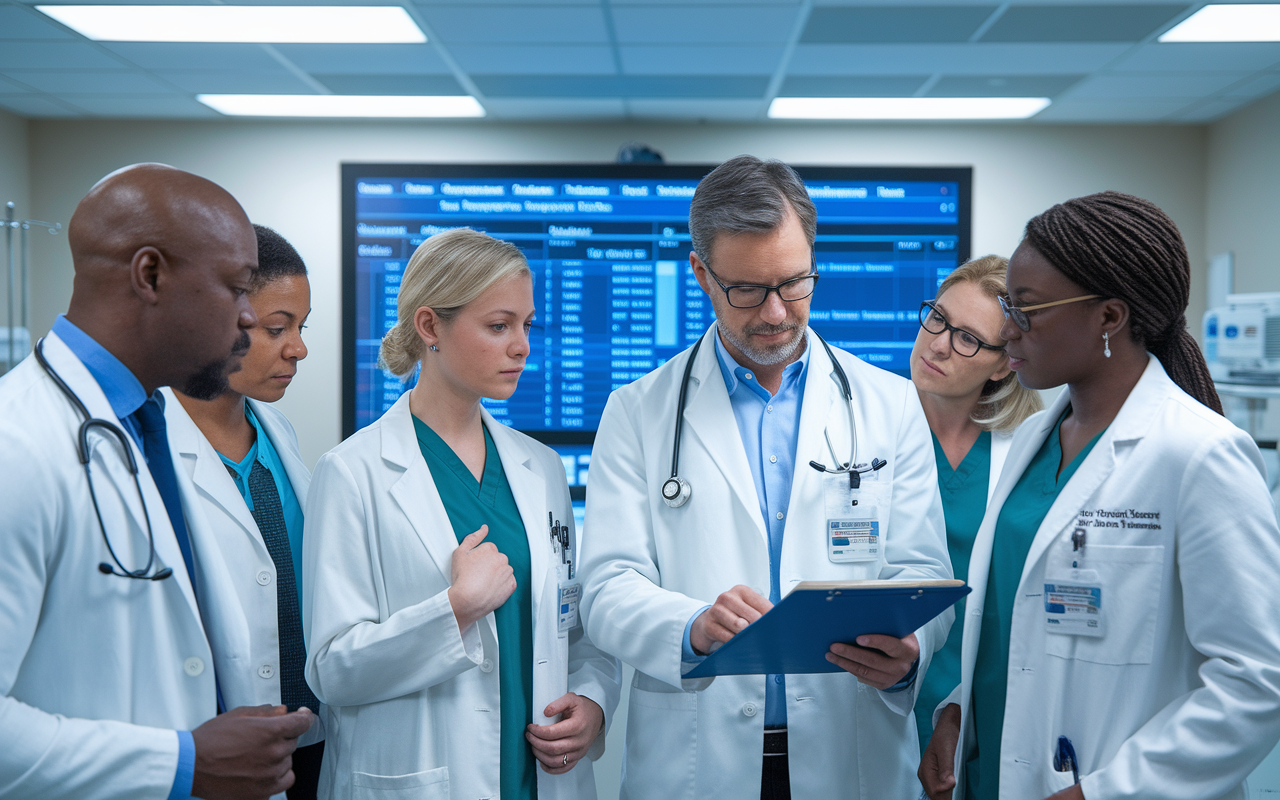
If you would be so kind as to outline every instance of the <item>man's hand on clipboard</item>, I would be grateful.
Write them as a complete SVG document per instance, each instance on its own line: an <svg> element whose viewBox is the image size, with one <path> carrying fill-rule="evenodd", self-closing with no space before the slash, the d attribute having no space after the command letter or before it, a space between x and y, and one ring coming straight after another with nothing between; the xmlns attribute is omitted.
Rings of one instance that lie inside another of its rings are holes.
<svg viewBox="0 0 1280 800"><path fill-rule="evenodd" d="M857 637L857 645L833 643L826 656L827 660L854 675L863 683L882 690L895 686L906 677L919 657L920 648L914 632L901 640L890 636L870 634Z"/></svg>
<svg viewBox="0 0 1280 800"><path fill-rule="evenodd" d="M728 641L773 607L772 603L751 588L743 585L738 585L719 595L713 605L696 618L690 630L690 643L697 654L706 655Z"/></svg>

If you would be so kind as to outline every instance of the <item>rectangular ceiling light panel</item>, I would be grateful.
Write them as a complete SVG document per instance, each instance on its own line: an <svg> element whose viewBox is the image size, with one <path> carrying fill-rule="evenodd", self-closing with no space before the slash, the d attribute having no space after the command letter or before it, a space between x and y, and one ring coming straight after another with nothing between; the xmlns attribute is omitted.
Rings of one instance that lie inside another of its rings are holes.
<svg viewBox="0 0 1280 800"><path fill-rule="evenodd" d="M861 98L779 97L772 101L768 114L769 118L790 119L896 120L958 120L1025 119L1038 113L1050 104L1049 98L1005 97L879 97Z"/></svg>
<svg viewBox="0 0 1280 800"><path fill-rule="evenodd" d="M244 6L38 5L38 10L90 39L101 41L160 42L344 43L423 43L427 38L404 9L398 6Z"/></svg>
<svg viewBox="0 0 1280 800"><path fill-rule="evenodd" d="M237 116L331 118L453 118L486 116L484 109L473 96L381 96L337 95L263 95L199 94L197 100L224 115Z"/></svg>
<svg viewBox="0 0 1280 800"><path fill-rule="evenodd" d="M1160 43L1195 42L1280 42L1280 4L1219 4L1206 6L1158 38Z"/></svg>

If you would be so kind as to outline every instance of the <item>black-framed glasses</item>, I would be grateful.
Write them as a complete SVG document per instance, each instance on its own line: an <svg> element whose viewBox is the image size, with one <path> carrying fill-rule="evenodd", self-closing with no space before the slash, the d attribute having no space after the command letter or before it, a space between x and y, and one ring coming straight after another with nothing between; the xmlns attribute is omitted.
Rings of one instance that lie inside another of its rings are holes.
<svg viewBox="0 0 1280 800"><path fill-rule="evenodd" d="M988 344L969 332L951 325L932 301L923 301L919 313L920 325L925 331L935 335L950 332L950 347L958 354L965 357L973 357L982 349L1003 352L1005 347Z"/></svg>
<svg viewBox="0 0 1280 800"><path fill-rule="evenodd" d="M1090 294L1061 300L1020 307L1011 306L1004 296L998 297L999 304L1006 318L1011 318L1020 330L1026 332L1030 330L1030 322L1027 312L1035 311L1051 307L1099 298L1102 295Z"/></svg>
<svg viewBox="0 0 1280 800"><path fill-rule="evenodd" d="M749 284L725 285L706 264L707 271L725 294L730 306L737 308L754 308L763 304L771 291L776 293L785 302L794 302L811 296L815 289L819 276L817 272L815 256L811 274L785 281L773 286Z"/></svg>

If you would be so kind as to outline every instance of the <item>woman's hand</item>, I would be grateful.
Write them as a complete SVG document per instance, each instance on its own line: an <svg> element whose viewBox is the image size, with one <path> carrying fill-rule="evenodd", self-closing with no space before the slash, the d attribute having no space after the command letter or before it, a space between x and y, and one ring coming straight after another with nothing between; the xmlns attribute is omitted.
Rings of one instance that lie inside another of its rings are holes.
<svg viewBox="0 0 1280 800"><path fill-rule="evenodd" d="M940 715L929 743L924 752L918 771L918 777L930 800L951 800L956 781L954 773L955 754L959 738L961 718L960 707L955 704L948 704Z"/></svg>
<svg viewBox="0 0 1280 800"><path fill-rule="evenodd" d="M561 774L569 772L588 751L603 729L604 715L599 705L590 699L570 692L548 705L543 713L548 717L563 714L562 721L546 726L534 724L527 725L526 735L535 756L548 774Z"/></svg>
<svg viewBox="0 0 1280 800"><path fill-rule="evenodd" d="M514 572L507 559L494 544L483 541L489 531L487 525L482 525L480 529L465 537L451 557L451 584L448 595L460 632L503 604L517 588Z"/></svg>

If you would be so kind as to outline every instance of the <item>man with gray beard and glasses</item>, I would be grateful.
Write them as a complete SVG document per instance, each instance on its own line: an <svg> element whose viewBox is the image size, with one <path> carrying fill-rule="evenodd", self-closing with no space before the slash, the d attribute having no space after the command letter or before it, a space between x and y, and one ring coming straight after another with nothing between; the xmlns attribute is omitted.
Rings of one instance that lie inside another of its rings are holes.
<svg viewBox="0 0 1280 800"><path fill-rule="evenodd" d="M844 672L683 679L705 656L760 617L801 581L951 578L929 429L912 384L825 343L807 326L811 296L820 289L815 255L816 211L797 173L784 164L740 155L703 178L690 205L691 270L713 305L717 321L689 351L610 396L595 440L580 561L583 620L592 642L637 670L630 691L622 797L668 800L679 797L779 800L787 798L916 798L919 745L911 707L930 657L944 642L953 616L950 610L905 639L866 635L853 645L834 644L826 658ZM836 546L828 526L854 515L876 533L854 547ZM853 491L864 500L854 513L846 511ZM833 472L851 462L861 477ZM843 369L852 398L847 400L838 367Z"/></svg>

